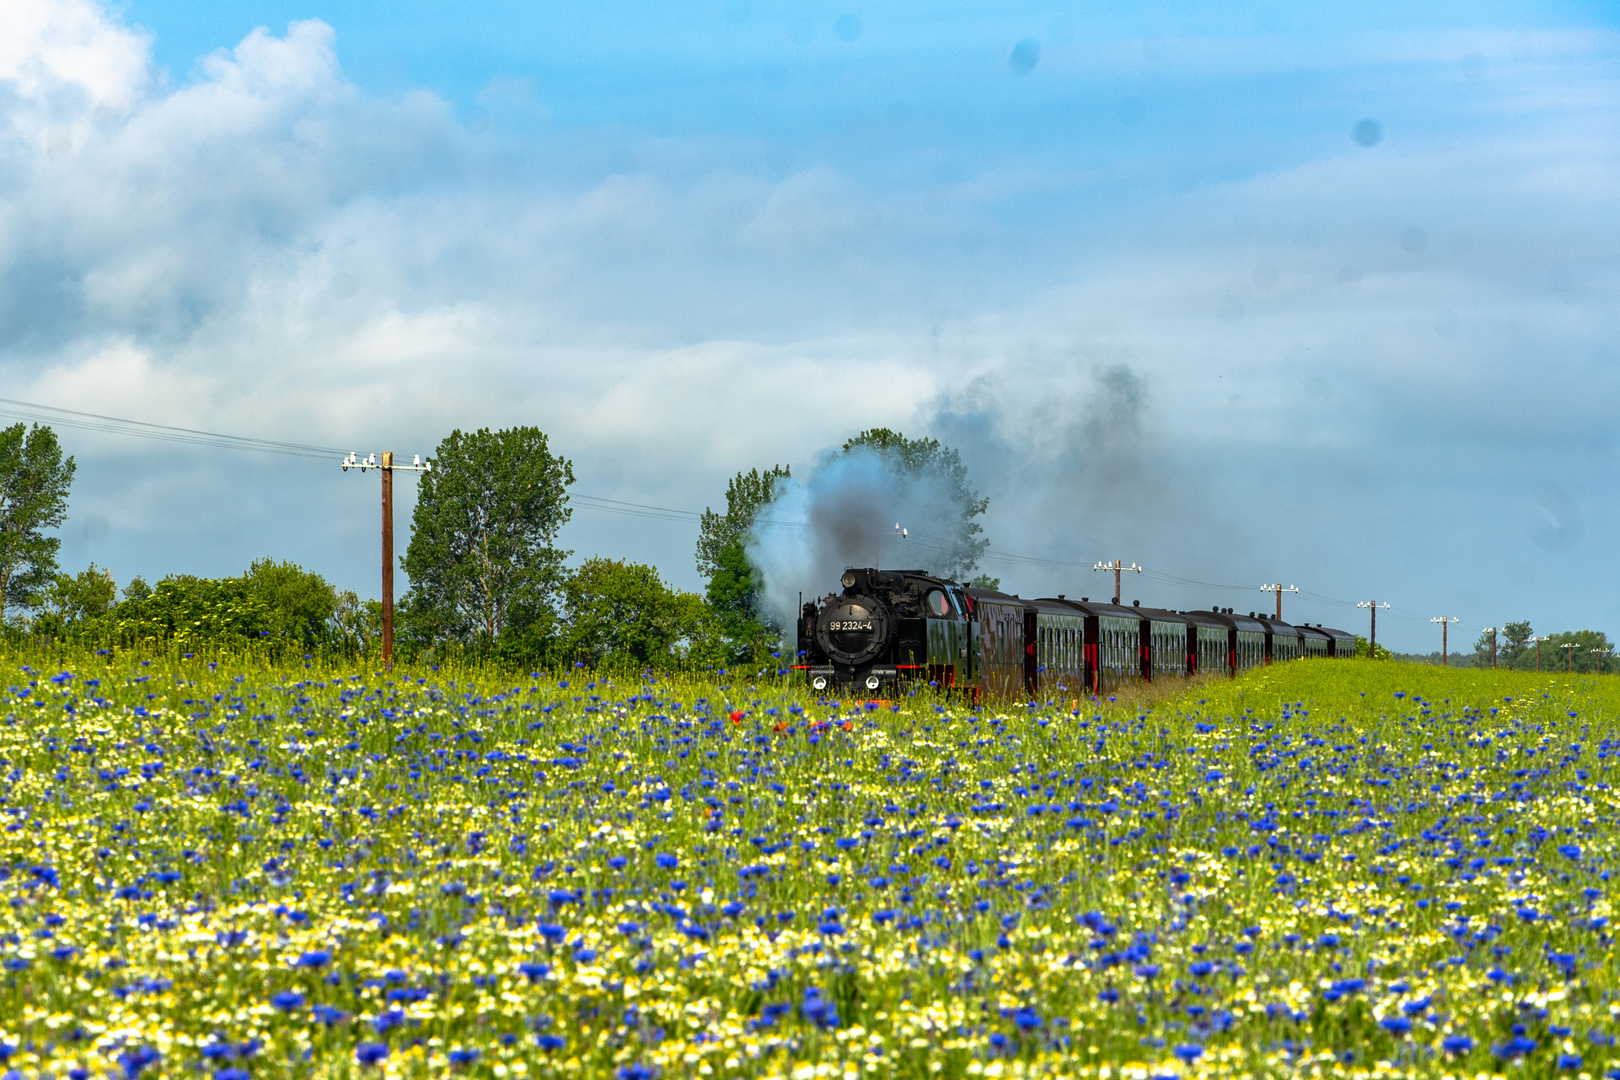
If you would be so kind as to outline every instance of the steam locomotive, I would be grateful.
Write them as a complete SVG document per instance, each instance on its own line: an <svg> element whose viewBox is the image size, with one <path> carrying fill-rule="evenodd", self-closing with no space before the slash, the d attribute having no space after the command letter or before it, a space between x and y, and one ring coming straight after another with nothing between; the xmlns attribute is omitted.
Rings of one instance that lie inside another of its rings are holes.
<svg viewBox="0 0 1620 1080"><path fill-rule="evenodd" d="M915 680L981 697L1027 697L1043 699L1078 693L1101 694L1126 683L1213 672L1231 675L1264 664L1304 657L1355 658L1355 635L1323 626L1294 625L1259 614L1238 614L1230 608L1181 612L1108 602L1056 597L1031 600L934 577L920 570L851 569L841 576L843 591L803 604L797 624L797 667L816 691L880 694L897 683Z"/></svg>

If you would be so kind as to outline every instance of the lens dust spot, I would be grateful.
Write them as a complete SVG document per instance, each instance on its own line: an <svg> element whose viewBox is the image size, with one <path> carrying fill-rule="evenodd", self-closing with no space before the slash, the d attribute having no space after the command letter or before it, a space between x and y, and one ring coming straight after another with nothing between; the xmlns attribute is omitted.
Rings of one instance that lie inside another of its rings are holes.
<svg viewBox="0 0 1620 1080"><path fill-rule="evenodd" d="M1239 296L1229 293L1221 301L1217 309L1217 316L1223 321L1231 323L1239 322L1244 318L1246 311L1244 302Z"/></svg>
<svg viewBox="0 0 1620 1080"><path fill-rule="evenodd" d="M1357 122L1351 129L1351 136L1356 143L1365 148L1370 148L1376 145L1382 140L1383 135L1382 126L1375 120L1368 117Z"/></svg>
<svg viewBox="0 0 1620 1080"><path fill-rule="evenodd" d="M355 296L359 289L359 283L353 275L347 272L340 272L333 277L330 288L330 294L334 299L346 300Z"/></svg>
<svg viewBox="0 0 1620 1080"><path fill-rule="evenodd" d="M1362 280L1362 273L1358 268L1346 266L1340 269L1335 276L1335 283L1343 288L1350 289L1356 288Z"/></svg>
<svg viewBox="0 0 1620 1080"><path fill-rule="evenodd" d="M1033 39L1024 39L1015 45L1008 58L1008 68L1016 76L1026 76L1033 72L1039 61L1041 52L1041 45Z"/></svg>
<svg viewBox="0 0 1620 1080"><path fill-rule="evenodd" d="M1121 102L1118 108L1118 115L1121 122L1129 127L1140 123L1145 118L1146 110L1145 103L1139 98L1131 97Z"/></svg>
<svg viewBox="0 0 1620 1080"><path fill-rule="evenodd" d="M1279 279L1279 271L1274 265L1262 262L1255 267L1252 274L1252 279L1256 287L1263 291L1269 290L1275 286Z"/></svg>
<svg viewBox="0 0 1620 1080"><path fill-rule="evenodd" d="M728 22L735 24L740 24L747 21L751 14L751 6L748 0L725 0L722 9L723 18Z"/></svg>
<svg viewBox="0 0 1620 1080"><path fill-rule="evenodd" d="M1400 239L1400 244L1403 250L1409 254L1416 255L1425 251L1429 242L1428 234L1420 227L1412 226L1403 230Z"/></svg>
<svg viewBox="0 0 1620 1080"><path fill-rule="evenodd" d="M860 19L852 14L845 14L835 21L833 29L834 34L841 42L852 43L859 39L862 33L862 24Z"/></svg>
<svg viewBox="0 0 1620 1080"><path fill-rule="evenodd" d="M1457 315L1451 311L1445 311L1436 316L1434 322L1434 329L1437 334L1443 337L1449 337L1455 334L1459 328L1460 321Z"/></svg>
<svg viewBox="0 0 1620 1080"><path fill-rule="evenodd" d="M1477 79L1483 77L1487 70L1487 62L1484 56L1477 54L1471 54L1462 60L1460 66L1462 74L1468 79Z"/></svg>
<svg viewBox="0 0 1620 1080"><path fill-rule="evenodd" d="M809 44L814 35L814 23L808 18L800 17L790 20L787 27L787 35L791 43L802 46Z"/></svg>

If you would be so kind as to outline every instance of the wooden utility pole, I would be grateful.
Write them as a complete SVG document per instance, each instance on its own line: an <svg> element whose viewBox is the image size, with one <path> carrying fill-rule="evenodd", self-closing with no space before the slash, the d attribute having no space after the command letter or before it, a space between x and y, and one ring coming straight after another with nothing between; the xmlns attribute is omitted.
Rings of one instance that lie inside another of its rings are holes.
<svg viewBox="0 0 1620 1080"><path fill-rule="evenodd" d="M1285 588L1279 584L1265 584L1260 587L1261 592L1273 592L1277 595L1275 607L1277 620L1282 621L1282 595L1285 591L1298 594L1299 590L1295 585Z"/></svg>
<svg viewBox="0 0 1620 1080"><path fill-rule="evenodd" d="M1536 643L1536 670L1538 674L1541 672L1541 642L1546 638L1543 636L1536 636L1532 638Z"/></svg>
<svg viewBox="0 0 1620 1080"><path fill-rule="evenodd" d="M1380 604L1376 601L1367 601L1356 604L1358 608L1369 609L1371 618L1369 652L1369 659L1376 659L1376 612L1380 606L1387 609L1391 606L1387 603Z"/></svg>
<svg viewBox="0 0 1620 1080"><path fill-rule="evenodd" d="M382 541L382 651L384 665L391 668L393 648L394 594L393 494L393 463L391 450L382 453L380 485L381 489L382 515L381 531Z"/></svg>
<svg viewBox="0 0 1620 1080"><path fill-rule="evenodd" d="M1572 673L1572 663L1573 651L1576 647L1575 643L1571 642L1561 646L1566 652L1566 673Z"/></svg>
<svg viewBox="0 0 1620 1080"><path fill-rule="evenodd" d="M1459 618L1455 617L1449 618L1443 616L1430 619L1431 623L1440 623L1442 627L1442 666L1448 666L1448 637L1447 632L1449 623L1461 622Z"/></svg>
<svg viewBox="0 0 1620 1080"><path fill-rule="evenodd" d="M1142 568L1133 563L1125 567L1120 560L1116 559L1113 563L1099 562L1094 567L1094 572L1112 570L1114 575L1114 589L1113 604L1121 604L1121 576L1123 571L1142 573Z"/></svg>
<svg viewBox="0 0 1620 1080"><path fill-rule="evenodd" d="M382 617L381 640L382 659L385 667L392 667L393 654L394 598L393 475L396 469L415 472L431 471L431 461L423 464L420 455L415 455L411 466L399 466L394 464L392 451L384 451L379 462L375 453L362 460L354 451L340 463L343 471L355 466L363 472L369 469L378 469L381 473L381 553Z"/></svg>

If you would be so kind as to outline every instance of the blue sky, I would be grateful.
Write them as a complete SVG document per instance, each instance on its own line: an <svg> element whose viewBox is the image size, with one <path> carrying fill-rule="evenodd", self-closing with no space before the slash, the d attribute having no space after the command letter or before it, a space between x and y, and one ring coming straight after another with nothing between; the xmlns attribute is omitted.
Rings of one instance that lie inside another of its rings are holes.
<svg viewBox="0 0 1620 1080"><path fill-rule="evenodd" d="M1460 616L1454 643L1509 619L1620 632L1620 575L1607 544L1616 526L1616 162L1620 45L1612 9L1593 4L1296 5L715 3L683 4L171 3L24 0L0 54L0 396L136 419L353 449L427 452L452 428L537 423L575 463L580 493L686 509L717 504L733 471L783 461L802 473L853 432L880 423L958 445L991 503L986 530L999 555L984 566L1023 594L1102 593L1087 567L1115 555L1145 565L1144 603L1262 607L1261 581L1300 585L1285 614L1360 629L1355 599L1390 600L1379 640L1414 651L1439 645L1431 615ZM328 465L63 431L80 464L63 563L133 574L236 573L261 554L294 559L366 594L376 591L374 482ZM578 509L564 536L572 550L653 562L677 585L696 587L691 524Z"/></svg>

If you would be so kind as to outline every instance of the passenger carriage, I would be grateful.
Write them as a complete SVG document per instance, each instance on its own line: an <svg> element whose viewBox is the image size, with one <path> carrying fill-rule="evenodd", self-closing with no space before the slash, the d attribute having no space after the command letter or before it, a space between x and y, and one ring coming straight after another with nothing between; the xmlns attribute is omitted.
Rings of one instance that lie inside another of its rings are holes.
<svg viewBox="0 0 1620 1080"><path fill-rule="evenodd" d="M803 605L798 623L798 664L814 691L886 694L894 684L918 681L978 698L1035 697L1049 700L1071 694L1110 694L1128 683L1219 671L1234 674L1266 663L1305 656L1354 657L1355 635L1319 627L1296 627L1280 620L1235 614L1229 609L1184 612L1055 597L1030 600L998 591L968 587L918 571L850 570L843 575L844 592Z"/></svg>
<svg viewBox="0 0 1620 1080"><path fill-rule="evenodd" d="M1302 651L1299 632L1293 625L1261 614L1254 617L1263 624L1265 635L1265 663L1282 662L1300 658Z"/></svg>

